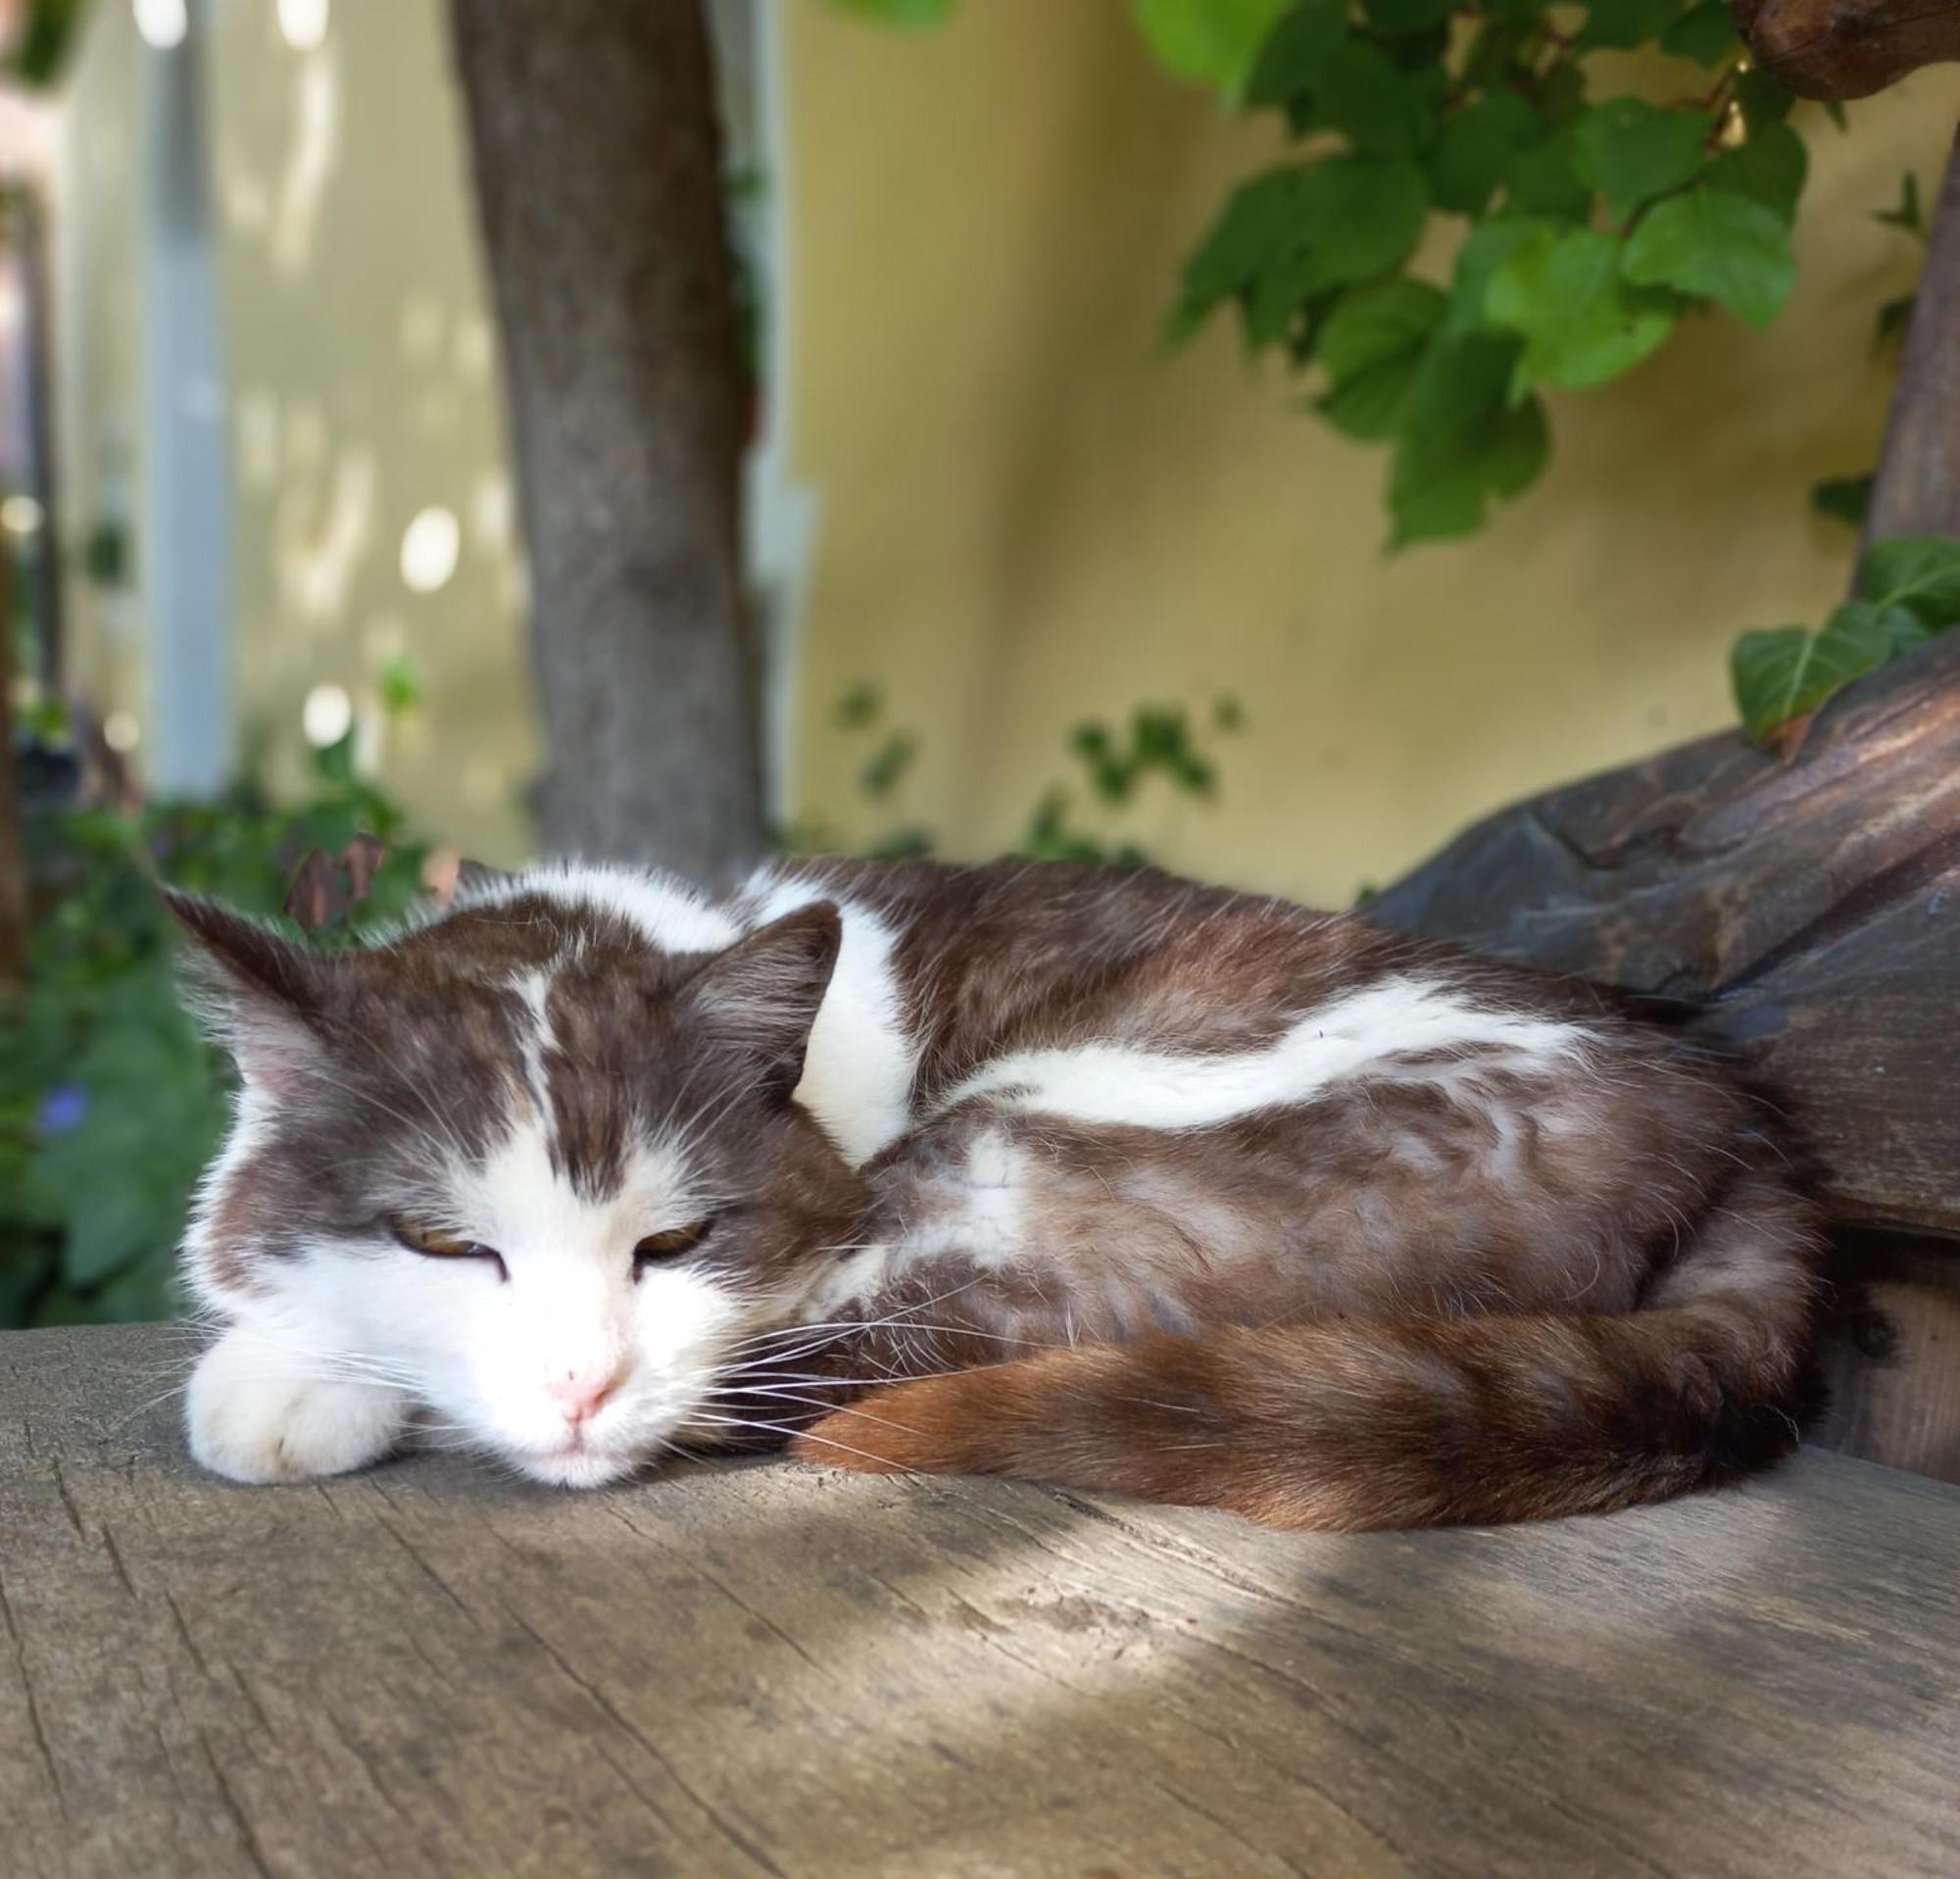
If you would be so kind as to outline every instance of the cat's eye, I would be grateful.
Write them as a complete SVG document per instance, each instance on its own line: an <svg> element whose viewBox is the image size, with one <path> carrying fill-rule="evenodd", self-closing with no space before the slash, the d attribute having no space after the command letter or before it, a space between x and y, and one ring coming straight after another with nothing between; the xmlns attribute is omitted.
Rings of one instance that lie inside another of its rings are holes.
<svg viewBox="0 0 1960 1879"><path fill-rule="evenodd" d="M470 1240L397 1217L389 1223L397 1238L409 1249L431 1259L458 1260L470 1259L488 1261L496 1264L501 1274L507 1274L501 1255L491 1248Z"/></svg>
<svg viewBox="0 0 1960 1879"><path fill-rule="evenodd" d="M634 1252L635 1277L648 1266L669 1263L683 1258L701 1244L708 1234L711 1221L704 1219L680 1227L646 1236L636 1246Z"/></svg>

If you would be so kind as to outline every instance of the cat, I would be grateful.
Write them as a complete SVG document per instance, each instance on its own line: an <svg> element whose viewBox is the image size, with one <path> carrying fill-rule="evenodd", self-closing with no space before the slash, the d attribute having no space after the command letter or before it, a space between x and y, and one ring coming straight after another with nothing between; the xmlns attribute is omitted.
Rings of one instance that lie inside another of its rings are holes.
<svg viewBox="0 0 1960 1879"><path fill-rule="evenodd" d="M166 893L203 962L201 1005L242 1076L233 1129L200 1188L183 1247L188 1289L220 1327L187 1385L189 1444L204 1467L248 1483L329 1475L373 1462L410 1438L484 1449L531 1478L575 1486L616 1481L674 1449L761 1442L848 1467L1001 1474L1337 1530L1607 1511L1735 1478L1790 1449L1810 1396L1823 1231L1762 1107L1710 1056L1599 988L1145 868L830 861L775 863L722 902L654 871L563 864L466 884L452 903L368 945L319 952L207 901Z"/></svg>

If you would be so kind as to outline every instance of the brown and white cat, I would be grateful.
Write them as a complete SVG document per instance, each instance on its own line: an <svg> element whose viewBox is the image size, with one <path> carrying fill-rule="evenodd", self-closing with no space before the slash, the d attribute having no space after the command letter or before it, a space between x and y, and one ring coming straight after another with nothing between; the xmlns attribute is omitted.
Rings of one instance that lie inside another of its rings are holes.
<svg viewBox="0 0 1960 1879"><path fill-rule="evenodd" d="M413 1433L478 1446L546 1481L588 1486L621 1477L674 1447L790 1437L793 1454L852 1466L990 1472L1234 1509L1275 1523L1347 1528L1542 1516L1616 1508L1729 1479L1788 1450L1807 1397L1821 1233L1754 1105L1715 1063L1598 991L1330 916L1142 870L827 861L771 865L724 904L651 872L559 865L471 886L448 909L366 950L319 954L204 901L170 899L210 964L208 1006L243 1075L234 1130L203 1185L184 1246L190 1287L224 1328L198 1363L187 1398L192 1450L215 1471L249 1482L334 1473L375 1460Z"/></svg>

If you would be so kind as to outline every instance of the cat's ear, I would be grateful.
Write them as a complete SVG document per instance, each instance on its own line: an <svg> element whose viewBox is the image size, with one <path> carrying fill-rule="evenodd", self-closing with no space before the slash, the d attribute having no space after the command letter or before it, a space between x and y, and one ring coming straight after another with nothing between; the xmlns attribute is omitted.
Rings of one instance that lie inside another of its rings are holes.
<svg viewBox="0 0 1960 1879"><path fill-rule="evenodd" d="M770 1087L787 1096L801 1079L809 1034L835 966L843 934L837 907L824 901L798 910L752 934L705 965L687 985L682 996L702 1026L754 1061Z"/></svg>
<svg viewBox="0 0 1960 1879"><path fill-rule="evenodd" d="M230 1053L244 1080L276 1095L286 1092L323 1053L319 1032L328 986L328 970L321 957L265 925L213 902L166 887L160 890L165 909L198 947L192 961L190 996L194 1008L220 1043Z"/></svg>

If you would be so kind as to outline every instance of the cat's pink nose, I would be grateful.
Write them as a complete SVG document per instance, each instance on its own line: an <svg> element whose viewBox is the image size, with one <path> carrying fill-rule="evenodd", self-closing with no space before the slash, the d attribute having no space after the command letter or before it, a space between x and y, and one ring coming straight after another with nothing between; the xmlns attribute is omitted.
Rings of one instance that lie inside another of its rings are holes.
<svg viewBox="0 0 1960 1879"><path fill-rule="evenodd" d="M574 1428L594 1414L618 1387L622 1373L615 1369L608 1371L589 1370L572 1372L548 1384L547 1391L560 1405L566 1421Z"/></svg>

